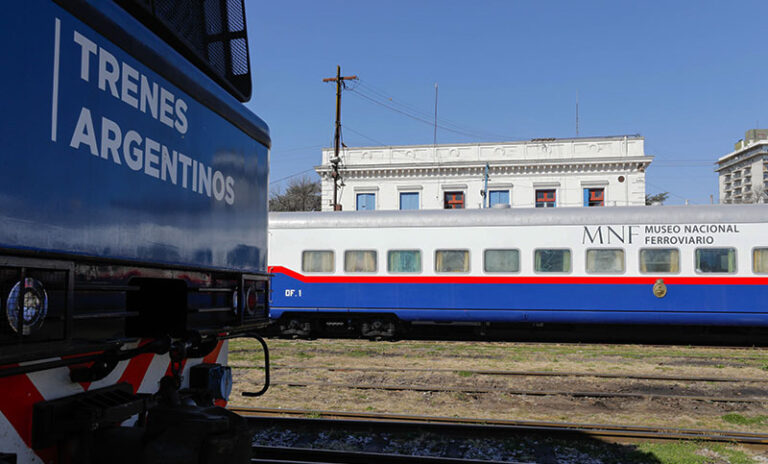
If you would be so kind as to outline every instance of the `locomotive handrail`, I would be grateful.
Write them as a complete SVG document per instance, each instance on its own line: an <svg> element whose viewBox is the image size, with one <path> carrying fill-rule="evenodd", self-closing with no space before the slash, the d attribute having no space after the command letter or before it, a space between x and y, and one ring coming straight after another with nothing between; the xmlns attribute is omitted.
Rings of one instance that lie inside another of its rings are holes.
<svg viewBox="0 0 768 464"><path fill-rule="evenodd" d="M264 339L260 336L256 334L250 333L244 337L252 338L258 341L262 345L264 352L264 359L265 365L264 369L265 375L264 386L260 391L256 392L242 392L241 395L245 397L256 397L261 396L266 393L269 388L270 384L269 356L268 347Z"/></svg>
<svg viewBox="0 0 768 464"><path fill-rule="evenodd" d="M107 368L114 363L147 353L162 354L167 352L170 346L170 337L164 337L153 341L136 348L127 350L111 350L98 353L92 353L32 364L16 365L0 368L0 378L3 378L43 371L57 368L92 362L99 366L94 370L101 372L108 369L104 377L112 370ZM82 370L72 370L71 379L76 382L97 380L99 379L89 376L90 380L82 378ZM93 366L86 369L92 371Z"/></svg>

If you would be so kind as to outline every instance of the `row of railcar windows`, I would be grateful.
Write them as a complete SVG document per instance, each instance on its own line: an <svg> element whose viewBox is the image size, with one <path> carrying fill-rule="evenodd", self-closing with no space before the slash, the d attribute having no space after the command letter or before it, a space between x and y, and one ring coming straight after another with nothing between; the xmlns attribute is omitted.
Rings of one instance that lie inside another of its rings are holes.
<svg viewBox="0 0 768 464"><path fill-rule="evenodd" d="M736 273L736 250L732 248L700 248L695 250L695 270L700 273ZM641 273L677 273L680 269L680 253L678 249L640 249L639 256L639 269ZM586 249L586 272L598 274L612 273L619 274L625 272L625 251L621 249ZM534 271L541 273L571 273L571 249L537 249L534 253ZM486 249L483 253L483 271L490 273L520 273L520 251L516 249ZM469 272L469 250L463 249L435 250L434 270L438 273ZM387 255L387 271L391 273L418 273L422 271L421 250L388 250ZM377 250L346 250L344 254L344 271L348 273L370 273L378 271ZM302 272L335 272L335 256L332 250L307 250L302 253ZM753 252L752 267L754 273L768 273L768 248L754 248Z"/></svg>

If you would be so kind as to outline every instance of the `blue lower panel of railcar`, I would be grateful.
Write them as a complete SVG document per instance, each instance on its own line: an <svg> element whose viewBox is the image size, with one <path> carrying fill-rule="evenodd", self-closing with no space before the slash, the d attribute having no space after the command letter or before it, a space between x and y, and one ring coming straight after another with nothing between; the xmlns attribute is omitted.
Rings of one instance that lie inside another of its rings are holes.
<svg viewBox="0 0 768 464"><path fill-rule="evenodd" d="M305 283L284 274L276 274L273 280L272 320L287 312L391 313L405 321L506 322L510 323L531 322L558 323L711 325L746 326L768 326L768 285L668 285L667 295L659 299L652 293L652 285L636 284L513 284L471 283L458 284L424 283Z"/></svg>

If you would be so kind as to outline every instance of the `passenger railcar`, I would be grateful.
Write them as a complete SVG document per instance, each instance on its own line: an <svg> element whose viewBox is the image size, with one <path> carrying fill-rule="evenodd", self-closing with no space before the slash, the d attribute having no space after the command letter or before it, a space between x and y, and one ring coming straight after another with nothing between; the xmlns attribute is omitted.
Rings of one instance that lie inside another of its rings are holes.
<svg viewBox="0 0 768 464"><path fill-rule="evenodd" d="M338 328L368 337L392 336L398 328L417 323L465 324L524 323L579 324L636 324L765 327L768 321L768 205L729 205L532 209L511 209L290 213L270 213L270 270L274 274L271 315L284 333L305 336L314 331Z"/></svg>
<svg viewBox="0 0 768 464"><path fill-rule="evenodd" d="M0 130L0 463L169 463L250 462L250 438L243 419L223 409L233 381L226 362L228 338L251 335L267 323L267 193L269 134L266 124L242 105L249 97L251 80L243 0L29 0L4 4L0 24L3 72L0 78L3 112Z"/></svg>

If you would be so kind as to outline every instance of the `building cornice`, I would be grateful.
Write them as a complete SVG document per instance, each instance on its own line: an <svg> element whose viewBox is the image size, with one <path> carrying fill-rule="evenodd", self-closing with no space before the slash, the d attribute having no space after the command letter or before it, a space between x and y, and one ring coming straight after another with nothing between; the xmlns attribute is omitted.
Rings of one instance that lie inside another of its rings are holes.
<svg viewBox="0 0 768 464"><path fill-rule="evenodd" d="M564 174L569 173L602 172L644 172L655 157L649 156L637 156L611 160L591 158L543 160L510 160L496 161L490 165L490 175ZM474 161L458 162L436 163L434 162L420 163L376 164L344 166L340 170L346 178L388 178L451 176L472 176L483 175L486 163ZM314 168L317 173L324 177L330 175L331 169L329 165L319 165Z"/></svg>
<svg viewBox="0 0 768 464"><path fill-rule="evenodd" d="M715 169L715 173L728 168L756 156L768 154L768 141L759 141L739 150L737 150L726 155L717 160L715 164L719 165Z"/></svg>
<svg viewBox="0 0 768 464"><path fill-rule="evenodd" d="M627 134L625 135L597 136L562 138L536 138L525 140L494 142L485 142L446 144L437 145L437 148L468 147L487 147L517 145L539 145L543 143L592 142L600 142L622 140L644 140L644 137L639 134ZM390 145L368 146L355 146L353 150L401 149L414 149L427 148L431 149L436 146L432 144L418 144L416 145ZM322 149L323 151L334 150L331 146Z"/></svg>

